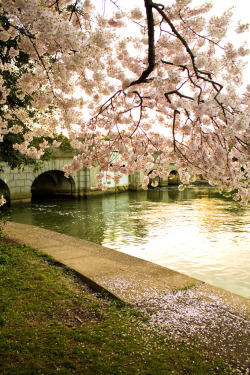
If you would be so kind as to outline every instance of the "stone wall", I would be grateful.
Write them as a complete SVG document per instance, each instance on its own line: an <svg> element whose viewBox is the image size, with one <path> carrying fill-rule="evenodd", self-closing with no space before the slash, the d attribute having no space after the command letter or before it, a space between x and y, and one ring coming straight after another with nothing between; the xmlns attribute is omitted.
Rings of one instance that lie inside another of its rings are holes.
<svg viewBox="0 0 250 375"><path fill-rule="evenodd" d="M79 172L70 175L70 179L66 179L62 171L64 165L70 163L73 155L64 153L60 151L56 150L51 161L44 162L38 170L34 170L34 166L25 166L21 169L16 169L12 170L6 163L0 163L3 170L0 174L0 194L4 195L9 203L13 204L20 202L30 202L32 197L39 196L69 196L77 198L89 197L97 195L106 194L117 193L128 190L141 190L144 176L143 172L137 172L130 176L123 176L119 184L115 185L113 181L108 185L108 189L104 192L96 188L97 180L96 175L99 171L99 167L84 168ZM174 171L174 184L179 184L177 168L173 165L168 165L169 172ZM158 179L159 186L162 187L172 183L171 179L166 178L164 179Z"/></svg>
<svg viewBox="0 0 250 375"><path fill-rule="evenodd" d="M34 170L34 166L25 166L21 169L16 169L12 170L6 163L0 163L0 167L4 170L0 174L0 194L4 195L9 203L30 202L33 195L40 196L52 195L53 196L70 196L78 198L119 192L130 189L139 189L143 178L143 174L136 174L135 179L125 175L121 180L120 185L115 185L113 181L109 186L107 191L103 192L96 188L97 181L95 176L99 171L99 167L84 168L78 173L71 174L69 179L63 176L62 170L64 165L71 162L71 157L65 158L64 154L56 154L52 161L44 162L38 170Z"/></svg>

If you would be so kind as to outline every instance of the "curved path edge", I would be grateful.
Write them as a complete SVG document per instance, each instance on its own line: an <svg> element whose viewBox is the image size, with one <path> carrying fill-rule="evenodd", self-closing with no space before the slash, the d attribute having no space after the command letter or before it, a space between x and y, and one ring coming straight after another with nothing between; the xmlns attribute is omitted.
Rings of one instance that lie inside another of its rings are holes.
<svg viewBox="0 0 250 375"><path fill-rule="evenodd" d="M105 291L114 297L135 306L150 316L152 323L162 327L166 327L169 335L186 339L195 340L215 354L221 357L238 370L238 374L249 374L250 350L249 346L250 340L250 300L164 267L84 240L37 227L12 222L8 222L4 227L4 231L10 239L27 245L51 256L58 262L74 270L81 278L98 291Z"/></svg>
<svg viewBox="0 0 250 375"><path fill-rule="evenodd" d="M126 302L130 302L147 299L160 294L165 294L171 291L175 292L191 288L196 297L206 299L211 301L215 298L222 301L232 313L242 315L246 318L250 318L250 299L238 295L213 286L194 278L185 275L178 272L142 259L81 239L33 226L29 225L11 222L7 222L4 228L5 232L12 240L26 244L51 256L57 261L69 267L75 271L80 275L98 291L102 290L106 291L115 297Z"/></svg>

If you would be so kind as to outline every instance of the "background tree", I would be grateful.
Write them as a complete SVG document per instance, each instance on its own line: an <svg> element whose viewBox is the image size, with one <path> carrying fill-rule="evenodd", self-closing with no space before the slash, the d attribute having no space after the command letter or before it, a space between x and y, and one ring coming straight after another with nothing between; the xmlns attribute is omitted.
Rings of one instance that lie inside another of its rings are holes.
<svg viewBox="0 0 250 375"><path fill-rule="evenodd" d="M46 138L63 130L71 140L71 146L80 152L64 169L67 174L98 163L102 171L115 173L114 179L117 183L122 175L142 170L146 176L142 185L146 188L149 181L147 176L156 161L159 167L149 177L165 177L168 172L164 165L174 163L178 166L182 182L186 185L200 174L213 185L218 185L222 191L231 192L236 200L245 205L249 198L249 111L250 85L241 90L244 58L248 53L246 46L236 48L225 39L231 21L232 11L225 11L221 17L206 17L212 6L209 2L193 8L190 0L178 0L170 6L166 0L159 4L149 0L138 2L142 6L123 13L118 7L118 2L114 2L114 14L104 17L90 1L52 0L1 0L1 26L0 39L5 43L1 57L2 93L2 115L1 134L22 133L25 127L24 140L20 139L13 147L23 154L37 159L41 156L48 145ZM11 73L16 79L8 86L5 76ZM249 27L240 23L236 31L243 32ZM6 99L12 97L13 89L15 94L15 106ZM104 175L101 171L99 187L105 189L106 185L101 182ZM120 159L112 160L114 151L119 151ZM34 138L46 137L35 147ZM105 173L107 179L112 177Z"/></svg>

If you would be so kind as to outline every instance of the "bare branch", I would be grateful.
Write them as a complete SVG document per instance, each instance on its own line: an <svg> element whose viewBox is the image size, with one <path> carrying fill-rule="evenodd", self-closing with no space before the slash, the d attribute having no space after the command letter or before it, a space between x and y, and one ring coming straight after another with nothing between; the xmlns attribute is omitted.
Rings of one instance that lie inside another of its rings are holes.
<svg viewBox="0 0 250 375"><path fill-rule="evenodd" d="M172 132L174 145L174 151L176 151L176 147L175 132L175 128L176 118L177 114L181 114L180 113L179 111L175 109L174 111L173 122Z"/></svg>
<svg viewBox="0 0 250 375"><path fill-rule="evenodd" d="M121 89L119 90L112 95L100 108L96 116L93 117L95 118L102 113L111 105L112 105L112 99L116 97L117 96L119 96L122 91Z"/></svg>
<svg viewBox="0 0 250 375"><path fill-rule="evenodd" d="M196 83L193 79L189 69L187 66L183 65L173 64L175 63L164 61L166 60L161 60L164 64L168 64L174 66L182 68L182 69L187 71L188 77L193 86L194 86L199 89L200 92L198 98L198 103L201 103L205 101L201 100L202 93L203 91L201 86Z"/></svg>
<svg viewBox="0 0 250 375"><path fill-rule="evenodd" d="M154 31L154 26L153 9L153 5L152 0L144 0L146 11L148 30L148 66L142 73L140 77L136 80L132 82L131 82L129 86L133 86L133 85L145 82L147 78L154 69L155 65L155 49L154 42L155 44Z"/></svg>
<svg viewBox="0 0 250 375"><path fill-rule="evenodd" d="M191 97L183 94L177 90L174 90L170 91L164 94L164 95L169 103L171 103L171 100L169 99L169 95L175 94L182 98L191 99L189 100L193 100L195 99Z"/></svg>

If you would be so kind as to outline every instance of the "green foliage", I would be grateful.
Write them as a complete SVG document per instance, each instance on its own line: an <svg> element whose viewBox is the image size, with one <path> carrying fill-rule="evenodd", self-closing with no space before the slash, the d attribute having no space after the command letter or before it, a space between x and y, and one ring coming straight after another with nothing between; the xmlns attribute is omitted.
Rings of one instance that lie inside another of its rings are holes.
<svg viewBox="0 0 250 375"><path fill-rule="evenodd" d="M13 144L17 143L21 143L21 142L23 138L21 134L15 134L9 133L4 136L4 141L0 143L0 161L5 162L13 169L17 168L21 169L24 165L30 165L34 167L34 169L38 168L42 161L51 159L52 150L45 150L45 154L41 157L41 161L37 161L37 160L29 158L28 156L22 154L13 148Z"/></svg>
<svg viewBox="0 0 250 375"><path fill-rule="evenodd" d="M68 138L62 134L54 134L54 139L59 142L61 142L61 145L59 147L60 150L64 152L71 153L75 151L71 146L69 138Z"/></svg>
<svg viewBox="0 0 250 375"><path fill-rule="evenodd" d="M4 222L0 221L0 240L2 240L4 236L4 228L3 225L4 227Z"/></svg>
<svg viewBox="0 0 250 375"><path fill-rule="evenodd" d="M181 287L174 288L173 290L177 292L181 291L185 291L190 289L196 286L196 284L191 284Z"/></svg>
<svg viewBox="0 0 250 375"><path fill-rule="evenodd" d="M12 169L18 168L21 169L24 165L28 165L33 166L34 170L39 169L41 165L44 161L48 161L52 159L53 155L53 150L51 147L46 149L40 159L41 160L36 160L22 154L18 151L13 148L13 144L23 142L23 137L21 133L17 134L9 133L4 136L4 141L0 145L0 161L6 162ZM36 138L31 142L31 145L39 149L39 145L43 140L43 139L47 140L49 145L52 145L53 141L55 140L62 143L59 147L60 150L67 153L73 153L74 151L70 144L70 140L62 134L54 134L54 137Z"/></svg>
<svg viewBox="0 0 250 375"><path fill-rule="evenodd" d="M75 13L77 16L77 14L82 15L84 15L84 13L80 5L80 3L81 2L77 1L73 4L71 4L66 7L66 10L72 14Z"/></svg>

